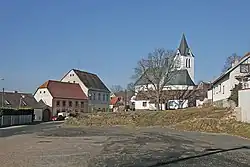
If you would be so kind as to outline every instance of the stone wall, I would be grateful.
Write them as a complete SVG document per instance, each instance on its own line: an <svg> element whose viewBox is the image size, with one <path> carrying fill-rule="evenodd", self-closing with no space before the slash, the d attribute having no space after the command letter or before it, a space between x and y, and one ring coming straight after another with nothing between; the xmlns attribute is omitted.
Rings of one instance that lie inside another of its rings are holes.
<svg viewBox="0 0 250 167"><path fill-rule="evenodd" d="M236 105L234 101L226 99L222 99L224 100L220 100L213 102L213 104L214 106L224 108L228 108L235 109L236 107Z"/></svg>

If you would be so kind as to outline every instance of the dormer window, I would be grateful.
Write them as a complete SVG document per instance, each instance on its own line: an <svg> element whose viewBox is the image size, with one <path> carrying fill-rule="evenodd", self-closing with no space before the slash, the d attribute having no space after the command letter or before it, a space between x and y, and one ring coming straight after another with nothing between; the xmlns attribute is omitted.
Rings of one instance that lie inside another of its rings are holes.
<svg viewBox="0 0 250 167"><path fill-rule="evenodd" d="M7 100L4 101L6 105L10 105L10 102Z"/></svg>
<svg viewBox="0 0 250 167"><path fill-rule="evenodd" d="M24 106L28 106L27 105L25 101L22 101L22 103Z"/></svg>
<svg viewBox="0 0 250 167"><path fill-rule="evenodd" d="M243 73L249 73L249 64L241 64L240 67L240 72Z"/></svg>

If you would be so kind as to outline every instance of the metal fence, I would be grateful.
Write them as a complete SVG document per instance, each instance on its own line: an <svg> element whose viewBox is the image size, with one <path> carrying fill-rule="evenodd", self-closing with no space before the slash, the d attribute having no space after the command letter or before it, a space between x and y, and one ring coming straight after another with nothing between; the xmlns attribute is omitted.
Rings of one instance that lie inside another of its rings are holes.
<svg viewBox="0 0 250 167"><path fill-rule="evenodd" d="M17 125L31 123L32 121L32 115L3 115L1 116L0 117L0 127L3 126L8 126Z"/></svg>

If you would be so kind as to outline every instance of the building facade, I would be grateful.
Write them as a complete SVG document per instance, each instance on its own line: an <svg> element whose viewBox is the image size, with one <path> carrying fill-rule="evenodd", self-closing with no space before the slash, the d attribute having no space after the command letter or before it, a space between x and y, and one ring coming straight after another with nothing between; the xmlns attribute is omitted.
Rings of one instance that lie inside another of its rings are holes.
<svg viewBox="0 0 250 167"><path fill-rule="evenodd" d="M79 84L84 93L88 96L88 105L89 111L109 111L110 97L110 92L109 90L99 77L95 74L87 72L74 69L71 69L61 80L61 82L75 83Z"/></svg>
<svg viewBox="0 0 250 167"><path fill-rule="evenodd" d="M249 88L250 84L249 80L250 68L250 53L247 53L244 57L239 60L240 61L233 62L232 67L225 72L212 82L212 89L209 90L208 94L210 95L209 97L213 102L215 105L223 107L229 107L230 105L228 99L231 95L231 92L234 87L240 83L242 84L242 88L245 89L245 88Z"/></svg>
<svg viewBox="0 0 250 167"><path fill-rule="evenodd" d="M50 80L48 81L47 81L38 88L34 95L35 99L38 101L42 100L43 102L51 108L51 116L55 116L59 113L61 112L65 113L76 112L88 112L88 99L87 97L82 90L79 84L73 83L68 83L57 81Z"/></svg>

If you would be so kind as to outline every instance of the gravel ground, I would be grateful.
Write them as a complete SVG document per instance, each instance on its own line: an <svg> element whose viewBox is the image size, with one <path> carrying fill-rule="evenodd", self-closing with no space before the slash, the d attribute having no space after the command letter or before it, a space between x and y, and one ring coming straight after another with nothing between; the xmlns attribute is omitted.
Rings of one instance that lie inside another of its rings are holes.
<svg viewBox="0 0 250 167"><path fill-rule="evenodd" d="M48 167L107 167L115 166L134 167L187 166L209 166L213 167L222 166L249 166L250 162L250 149L247 148L250 146L250 141L241 138L225 135L220 135L192 132L179 132L175 130L157 127L133 129L131 128L116 127L102 128L99 127L73 128L58 127L52 124L43 129L41 126L37 132L33 133L29 132L0 138L0 167L32 167L36 166L41 167L45 166Z"/></svg>

